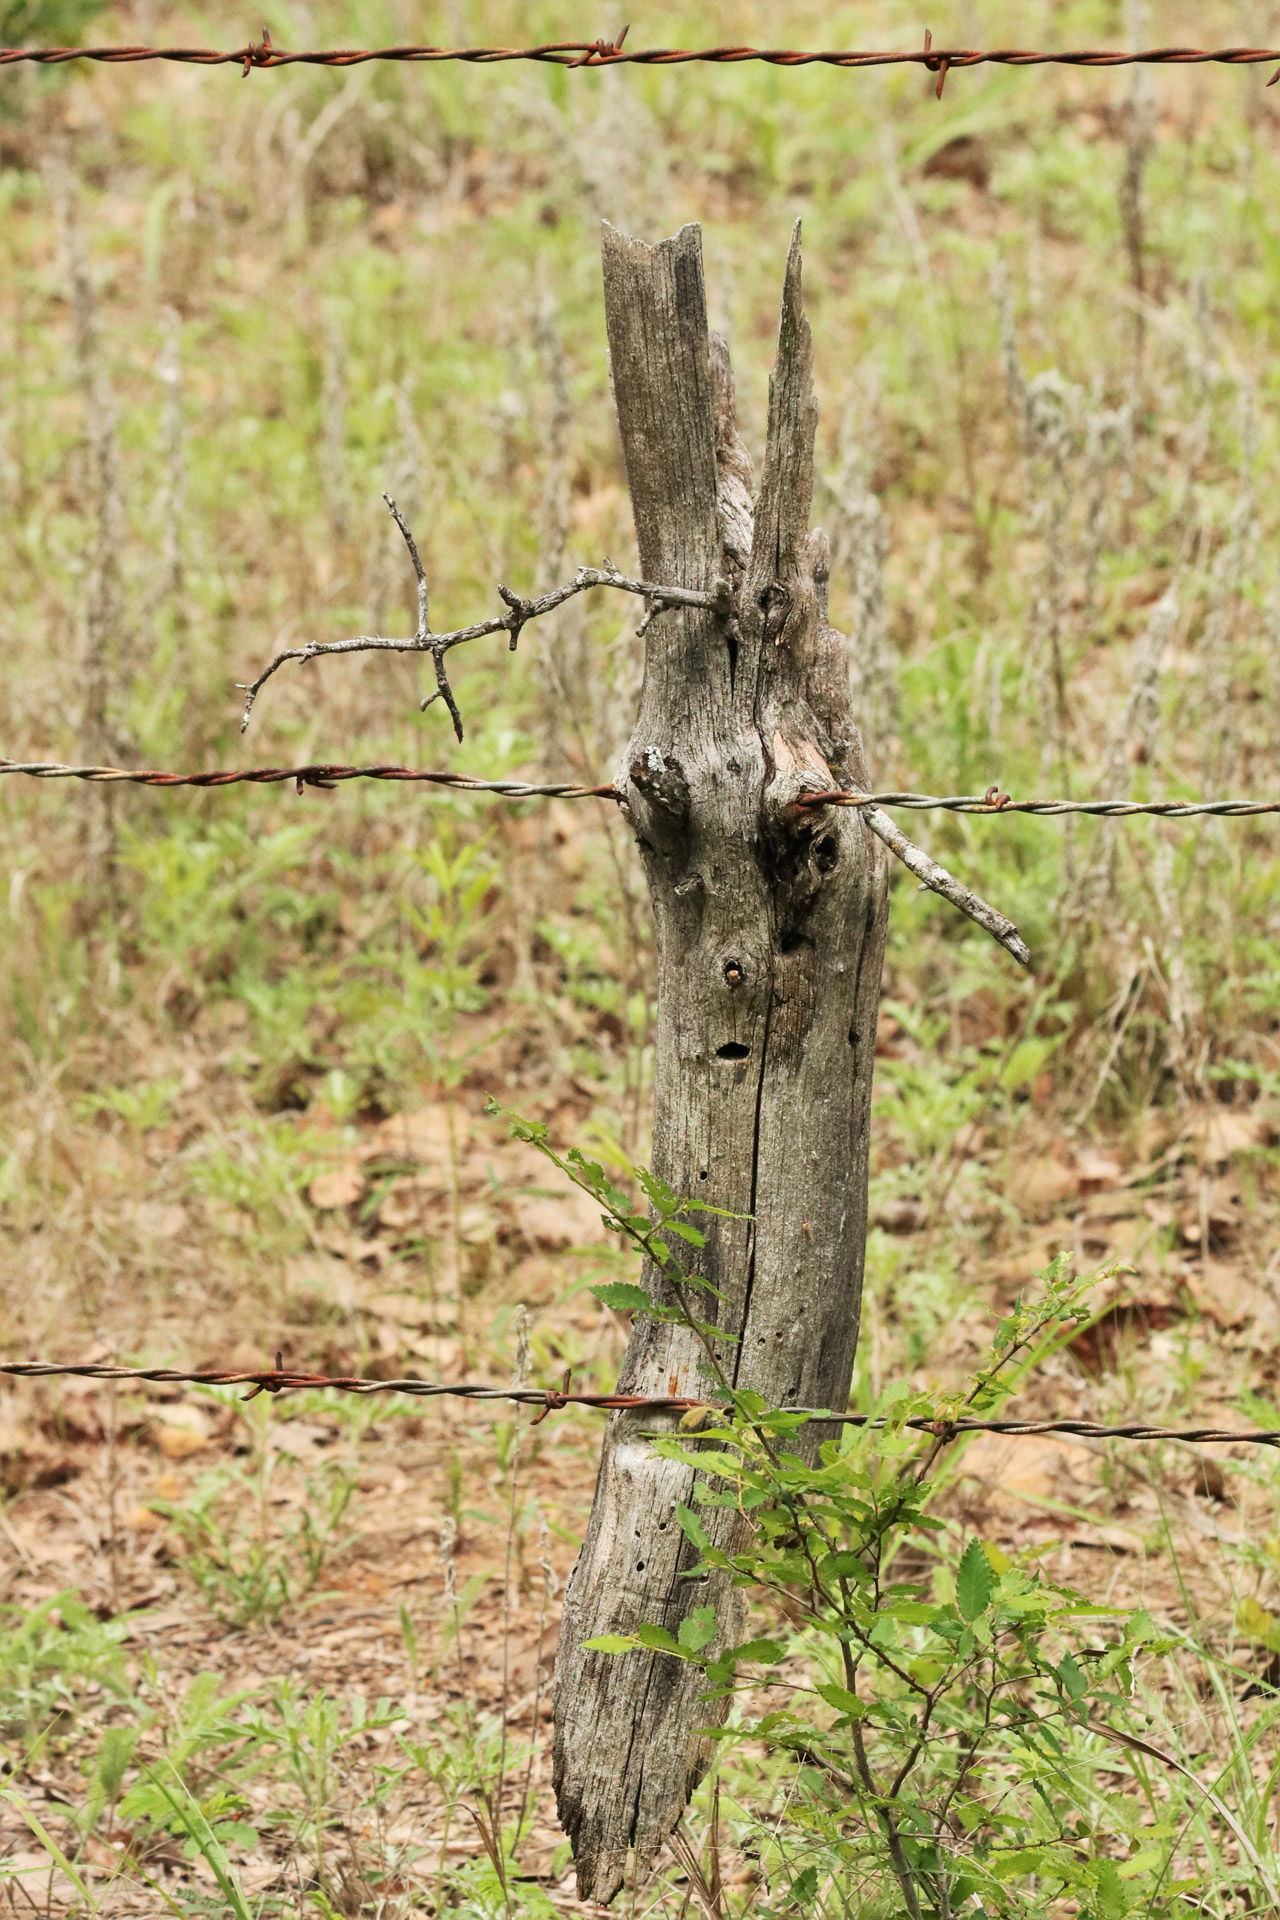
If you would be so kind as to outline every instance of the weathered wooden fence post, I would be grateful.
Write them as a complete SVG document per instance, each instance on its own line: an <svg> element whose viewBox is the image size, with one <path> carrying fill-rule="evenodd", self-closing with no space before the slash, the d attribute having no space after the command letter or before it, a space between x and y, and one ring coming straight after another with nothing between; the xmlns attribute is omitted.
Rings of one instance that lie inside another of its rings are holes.
<svg viewBox="0 0 1280 1920"><path fill-rule="evenodd" d="M659 977L653 1167L675 1191L746 1218L711 1219L698 1267L720 1290L725 1370L775 1404L844 1405L856 1350L865 1244L870 1091L887 906L886 855L857 810L796 808L803 791L868 785L851 707L846 641L826 623L826 540L809 530L816 417L810 331L802 312L799 228L787 262L763 476L754 501L750 460L737 431L728 351L707 329L699 228L652 247L605 227L604 286L613 383L644 578L708 591L727 580L734 612L667 608L650 621L640 716L619 779L646 867L656 924ZM585 1639L652 1621L674 1630L687 1609L714 1601L729 1631L733 1597L722 1583L679 1579L694 1559L674 1516L691 1476L655 1455L637 1429L655 1417L619 1414L607 1430L590 1527L566 1595L557 1667L555 1781L561 1820L573 1842L581 1895L607 1901L620 1889L630 1847L648 1864L673 1828L708 1757L699 1672L667 1656L588 1653ZM628 1349L621 1386L653 1396L702 1392L695 1340L676 1326L638 1321ZM709 1511L707 1528L724 1543L736 1516Z"/></svg>

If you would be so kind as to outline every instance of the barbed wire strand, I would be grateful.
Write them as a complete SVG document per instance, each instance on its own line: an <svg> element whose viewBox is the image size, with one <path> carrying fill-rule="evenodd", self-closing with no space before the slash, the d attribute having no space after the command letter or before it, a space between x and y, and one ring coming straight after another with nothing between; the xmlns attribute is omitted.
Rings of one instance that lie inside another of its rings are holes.
<svg viewBox="0 0 1280 1920"><path fill-rule="evenodd" d="M94 782L119 782L166 788L184 787L213 788L246 783L267 785L295 782L299 793L306 787L330 788L348 780L361 779L422 783L463 791L482 793L515 800L535 798L579 799L584 798L620 799L613 785L586 786L573 783L531 784L513 780L488 781L465 774L441 770L419 770L396 765L357 766L318 764L290 768L266 767L187 774L148 770L128 770L111 767L73 766L47 762L23 763L0 759L0 774L18 773L41 779L78 779Z"/></svg>
<svg viewBox="0 0 1280 1920"><path fill-rule="evenodd" d="M609 39L555 42L520 48L495 46L460 48L408 44L375 48L290 51L275 46L265 28L262 41L231 50L145 46L0 48L0 66L24 64L61 65L81 59L110 66L159 61L213 67L238 65L244 78L253 70L272 70L296 65L347 68L373 62L496 64L521 61L592 70L617 66L663 67L696 64L733 65L755 63L785 68L820 66L851 70L915 64L935 75L939 100L949 71L985 65L1025 68L1050 66L1107 69L1138 65L1170 66L1205 65L1248 66L1280 62L1280 49L1241 47L1211 49L1176 46L1139 50L1090 49L1066 50L935 48L928 32L920 50L797 50L734 45L700 48L624 48L628 28Z"/></svg>
<svg viewBox="0 0 1280 1920"><path fill-rule="evenodd" d="M414 769L394 764L361 766L321 763L292 767L269 766L189 773L0 759L0 774L19 774L38 779L76 779L94 783L111 782L166 788L216 788L242 784L295 784L300 793L305 787L330 788L357 778L425 784L508 799L600 799L621 801L625 796L611 784L550 783L541 785L512 780L487 780L454 771ZM942 811L982 817L1021 815L1044 817L1079 815L1101 818L1152 817L1174 819L1205 817L1253 817L1280 813L1280 800L1138 801L1115 799L1084 801L1056 799L1017 801L993 787L983 794L939 796L908 791L873 793L829 789L805 795L797 804L805 809L823 806L886 807L918 811Z"/></svg>
<svg viewBox="0 0 1280 1920"><path fill-rule="evenodd" d="M328 1390L359 1395L397 1394L423 1398L451 1398L539 1407L544 1414L575 1406L607 1411L726 1414L729 1408L688 1396L649 1397L618 1392L594 1394L570 1391L568 1373L561 1389L498 1387L477 1383L442 1383L411 1377L383 1380L352 1376L331 1376L284 1368L263 1370L212 1368L187 1371L164 1367L130 1367L111 1362L0 1362L0 1376L16 1378L76 1377L91 1380L215 1386L249 1385L251 1398L264 1391L272 1393ZM877 1430L898 1425L946 1439L968 1433L988 1433L1010 1437L1057 1435L1104 1440L1162 1441L1205 1444L1249 1444L1280 1448L1280 1429L1233 1429L1214 1426L1174 1429L1137 1421L1115 1426L1082 1419L983 1419L966 1416L914 1416L904 1420L802 1407L786 1407L785 1412L806 1415L817 1424L838 1424Z"/></svg>
<svg viewBox="0 0 1280 1920"><path fill-rule="evenodd" d="M856 807L882 806L921 811L942 811L979 816L1020 814L1038 817L1077 815L1104 818L1131 817L1141 815L1164 818L1239 817L1280 813L1280 801L1213 800L1209 801L1138 801L1115 799L1081 801L1058 799L1017 801L993 788L981 795L939 796L910 792L894 792L872 795L834 789L804 796L797 804L805 808L830 805Z"/></svg>

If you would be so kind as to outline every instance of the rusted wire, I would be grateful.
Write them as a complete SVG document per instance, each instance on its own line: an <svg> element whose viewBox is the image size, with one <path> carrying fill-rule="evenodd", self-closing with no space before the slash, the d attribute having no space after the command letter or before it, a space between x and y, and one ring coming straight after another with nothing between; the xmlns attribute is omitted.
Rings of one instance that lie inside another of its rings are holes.
<svg viewBox="0 0 1280 1920"><path fill-rule="evenodd" d="M534 784L510 780L489 781L461 773L386 765L358 766L324 763L289 768L264 767L185 774L171 772L0 759L0 774L22 774L39 779L73 779L164 787L216 788L235 784L295 784L299 793L306 787L330 788L353 779L370 779L427 784L510 799L602 799L620 801L624 796L611 784L587 785L571 783ZM823 806L882 807L986 816L1023 814L1038 817L1077 815L1104 818L1143 816L1176 819L1202 817L1248 817L1280 813L1280 800L1136 801L1117 799L1082 801L1060 799L1017 801L994 786L981 795L938 796L906 791L869 794L835 789L807 793L796 804L804 810Z"/></svg>
<svg viewBox="0 0 1280 1920"><path fill-rule="evenodd" d="M278 784L294 782L299 793L306 787L330 788L352 779L369 779L430 784L465 792L477 792L515 800L534 798L580 799L587 798L620 799L612 785L586 786L568 783L537 785L516 781L489 781L450 771L412 769L396 765L357 766L317 764L289 768L267 767L185 774L153 770L131 770L98 766L74 766L45 762L23 763L0 759L0 774L18 773L41 779L78 779L96 783L119 782L166 788L182 787L211 788L243 784Z"/></svg>
<svg viewBox="0 0 1280 1920"><path fill-rule="evenodd" d="M1138 65L1176 66L1212 64L1243 66L1280 63L1280 49L1241 47L1211 49L1169 46L1140 51L1099 49L1052 51L1010 48L984 50L933 47L930 33L919 51L885 51L772 49L735 45L693 49L624 47L628 28L609 39L555 42L520 48L495 46L462 48L414 45L290 52L275 46L265 29L262 41L231 50L137 46L16 48L0 49L0 66L23 64L59 65L81 59L114 66L155 60L204 66L239 66L242 74L297 65L345 68L375 62L498 64L519 61L593 70L616 66L732 65L754 63L787 68L822 66L851 70L917 64L936 76L936 95L940 98L949 71L989 64L1016 68L1056 66L1102 69Z"/></svg>
<svg viewBox="0 0 1280 1920"><path fill-rule="evenodd" d="M68 1364L41 1361L0 1363L0 1375L18 1378L73 1377L104 1381L135 1380L142 1382L220 1386L249 1385L253 1390L246 1398L255 1398L257 1393L328 1390L361 1395L396 1393L425 1398L451 1397L483 1402L507 1402L555 1411L572 1404L608 1410L677 1408L683 1411L698 1403L688 1399L653 1401L637 1395L574 1393L565 1385L562 1389L498 1388L474 1383L444 1384L411 1377L383 1380L352 1376L330 1376L283 1368L278 1355L276 1368L260 1370L216 1368L186 1371L169 1368L134 1368L103 1361Z"/></svg>
<svg viewBox="0 0 1280 1920"><path fill-rule="evenodd" d="M538 1407L543 1414L576 1405L606 1411L726 1414L727 1407L688 1396L649 1397L618 1392L597 1394L570 1391L568 1375L562 1388L495 1387L477 1383L442 1383L410 1377L387 1380L350 1376L331 1376L284 1368L277 1355L277 1366L262 1370L214 1368L185 1371L167 1367L139 1368L108 1362L61 1363L44 1361L0 1362L0 1376L19 1378L73 1377L99 1381L133 1380L146 1383L252 1387L251 1394L329 1390L357 1395L398 1394L422 1398L452 1397L480 1403L502 1403ZM1234 1429L1215 1426L1175 1429L1138 1421L1116 1426L1082 1419L992 1419L915 1416L898 1423L891 1418L790 1406L784 1411L808 1415L816 1424L839 1424L876 1430L898 1425L946 1440L966 1433L988 1433L1010 1437L1057 1435L1102 1440L1164 1441L1197 1444L1247 1444L1280 1447L1280 1429Z"/></svg>

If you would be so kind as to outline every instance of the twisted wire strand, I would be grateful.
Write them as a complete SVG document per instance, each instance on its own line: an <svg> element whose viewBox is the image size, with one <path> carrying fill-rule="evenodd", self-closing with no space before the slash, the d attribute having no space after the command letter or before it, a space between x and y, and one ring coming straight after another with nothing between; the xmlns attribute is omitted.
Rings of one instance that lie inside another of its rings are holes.
<svg viewBox="0 0 1280 1920"><path fill-rule="evenodd" d="M614 785L567 783L534 784L512 780L489 780L445 770L414 769L394 764L362 766L318 763L295 767L260 767L187 773L0 759L0 774L20 774L39 779L76 779L95 783L112 782L157 787L215 788L240 784L295 784L300 792L306 786L329 788L358 778L423 784L510 799L602 799L620 801L624 797ZM806 794L797 804L805 809L823 806L882 807L986 816L1027 815L1037 817L1080 815L1102 818L1153 817L1175 819L1203 817L1251 817L1280 813L1280 800L1136 801L1118 798L1087 801L1056 799L1017 801L993 787L984 794L940 796L908 791L871 793L832 789Z"/></svg>
<svg viewBox="0 0 1280 1920"><path fill-rule="evenodd" d="M507 799L546 798L575 799L590 798L619 799L619 794L611 785L587 786L572 783L532 784L511 780L492 781L450 771L413 769L397 765L350 766L322 763L290 768L263 767L184 774L154 770L131 770L102 766L73 766L48 762L23 763L0 759L0 774L18 773L39 779L78 779L96 783L120 782L155 787L215 788L241 784L277 784L295 782L299 793L305 786L328 788L357 778L429 784L460 791L484 793Z"/></svg>
<svg viewBox="0 0 1280 1920"><path fill-rule="evenodd" d="M1162 818L1239 817L1280 813L1280 801L1265 800L1155 801L1145 802L1117 799L1082 801L1063 799L1016 801L992 788L982 795L938 796L912 792L894 792L872 795L842 790L832 790L806 795L798 804L805 808L827 805L858 807L879 806L920 811L943 811L974 815L1005 815L1020 814L1042 817L1077 815L1104 818L1116 818L1142 815Z"/></svg>
<svg viewBox="0 0 1280 1920"><path fill-rule="evenodd" d="M684 1396L656 1398L618 1392L595 1394L559 1389L495 1387L477 1383L441 1383L410 1377L382 1381L355 1376L331 1376L277 1367L263 1370L212 1368L187 1371L166 1367L130 1367L111 1362L62 1363L45 1361L0 1361L0 1376L19 1378L73 1377L91 1380L215 1386L249 1385L255 1393L328 1390L359 1395L397 1394L423 1398L457 1398L475 1402L537 1406L547 1413L576 1405L604 1411L725 1413L717 1403ZM806 1415L817 1424L838 1424L877 1430L896 1424L945 1439L968 1433L988 1433L1010 1437L1058 1435L1091 1439L1280 1446L1280 1429L1235 1429L1213 1426L1174 1429L1143 1422L1112 1425L1081 1419L984 1419L965 1416L911 1417L900 1423L881 1417L795 1406L784 1411Z"/></svg>
<svg viewBox="0 0 1280 1920"><path fill-rule="evenodd" d="M106 1381L131 1380L154 1383L217 1386L250 1385L257 1392L331 1390L359 1395L393 1393L425 1398L451 1397L484 1402L503 1402L544 1407L576 1404L608 1410L693 1405L694 1401L650 1401L641 1396L622 1394L588 1394L530 1388L500 1388L474 1383L443 1384L412 1377L384 1380L353 1376L330 1376L279 1367L265 1370L212 1368L187 1371L166 1367L138 1368L107 1362L64 1363L35 1361L0 1363L0 1376L19 1378L72 1377Z"/></svg>
<svg viewBox="0 0 1280 1920"><path fill-rule="evenodd" d="M0 48L0 67L19 64L60 65L81 59L110 66L159 61L209 67L240 66L242 73L300 65L345 68L373 62L497 64L519 61L587 69L620 66L732 65L754 63L786 68L821 66L850 70L916 64L944 79L948 71L987 65L1023 68L1052 66L1106 69L1137 65L1176 66L1209 64L1247 66L1280 62L1280 50L1254 47L1206 48L1168 46L1138 51L1100 49L1066 50L934 48L927 35L923 49L891 51L769 49L735 45L689 49L674 48L624 49L625 29L612 39L552 42L522 48L494 46L461 48L408 44L375 48L290 51L274 46L266 33L262 41L231 50L151 46Z"/></svg>

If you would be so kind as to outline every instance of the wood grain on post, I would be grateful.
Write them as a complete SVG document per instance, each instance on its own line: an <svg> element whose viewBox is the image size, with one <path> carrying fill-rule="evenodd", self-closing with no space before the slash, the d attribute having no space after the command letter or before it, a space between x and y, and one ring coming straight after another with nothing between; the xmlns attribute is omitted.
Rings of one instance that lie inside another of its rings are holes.
<svg viewBox="0 0 1280 1920"><path fill-rule="evenodd" d="M666 608L650 623L639 718L618 779L646 868L657 932L658 988L653 1165L677 1193L742 1217L708 1217L696 1267L721 1290L722 1365L733 1380L780 1405L844 1406L856 1351L865 1245L870 1091L887 907L886 855L858 812L796 808L803 791L869 785L850 702L847 644L826 622L826 541L809 530L816 414L797 225L787 265L763 474L753 501L751 462L737 430L728 352L707 326L699 228L652 247L605 226L604 283L612 378L644 577L708 592L727 579L735 609ZM573 1843L581 1896L608 1901L619 1890L632 1847L641 1873L655 1860L709 1758L703 1731L723 1710L701 1703L699 1670L661 1653L610 1656L583 1650L585 1639L653 1622L674 1631L692 1607L716 1605L722 1641L737 1632L738 1598L722 1578L682 1579L695 1559L674 1513L692 1495L689 1471L656 1457L647 1438L663 1418L620 1413L607 1429L590 1526L566 1595L555 1684L555 1783L561 1820ZM696 1340L681 1328L639 1320L630 1342L619 1386L653 1396L706 1393ZM731 1545L737 1516L707 1509L706 1526L718 1545ZM643 1283L657 1295L662 1277L647 1269Z"/></svg>

